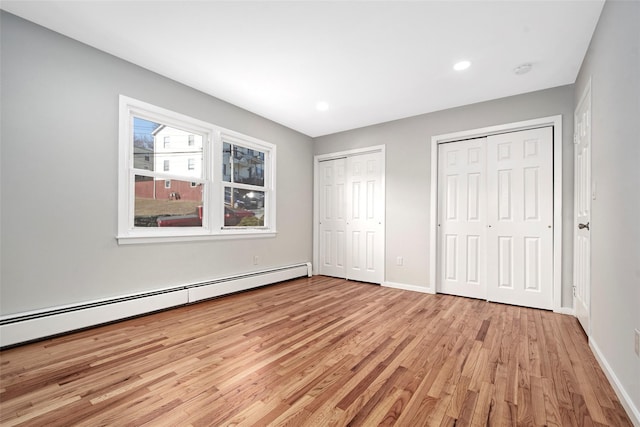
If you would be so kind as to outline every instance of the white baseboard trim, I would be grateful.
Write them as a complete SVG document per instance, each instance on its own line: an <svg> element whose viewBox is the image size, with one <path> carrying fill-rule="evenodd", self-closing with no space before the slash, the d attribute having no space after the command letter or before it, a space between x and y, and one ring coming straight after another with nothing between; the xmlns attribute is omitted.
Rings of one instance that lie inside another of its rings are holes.
<svg viewBox="0 0 640 427"><path fill-rule="evenodd" d="M382 283L382 286L387 287L398 289L418 292L422 293L435 294L435 292L430 288L419 286L400 283L394 282L390 282L386 281Z"/></svg>
<svg viewBox="0 0 640 427"><path fill-rule="evenodd" d="M589 344L598 362L603 370L631 421L635 427L640 427L640 410L635 405L627 392L620 382L617 376L602 353L594 340L590 338L589 340Z"/></svg>
<svg viewBox="0 0 640 427"><path fill-rule="evenodd" d="M241 276L234 276L230 278L221 279L217 280L213 283L209 283L188 287L188 302L191 303L232 293L265 285L304 276L309 276L310 263L281 269L264 271Z"/></svg>
<svg viewBox="0 0 640 427"><path fill-rule="evenodd" d="M19 313L0 317L0 347L11 346L60 334L170 308L282 281L310 275L311 262L220 278L205 282L105 299L90 301L82 303L48 308L41 310Z"/></svg>
<svg viewBox="0 0 640 427"><path fill-rule="evenodd" d="M54 307L50 309L50 313L41 312L35 317L31 314L24 314L12 322L0 325L0 346L2 347L18 344L96 325L102 324L121 319L185 304L188 302L188 290L183 290L170 291L154 295L136 297L122 301L106 302L93 302L86 304L86 308L60 307Z"/></svg>

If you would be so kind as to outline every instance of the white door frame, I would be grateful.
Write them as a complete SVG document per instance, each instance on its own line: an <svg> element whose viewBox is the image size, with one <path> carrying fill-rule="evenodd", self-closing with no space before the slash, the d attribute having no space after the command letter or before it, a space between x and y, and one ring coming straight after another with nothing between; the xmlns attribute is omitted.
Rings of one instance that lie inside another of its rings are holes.
<svg viewBox="0 0 640 427"><path fill-rule="evenodd" d="M324 154L314 156L313 207L313 259L312 270L314 275L318 275L319 257L319 219L320 215L319 210L319 162L324 161L370 153L381 152L381 168L382 174L381 178L382 204L384 208L382 212L383 231L382 236L383 258L382 268L383 283L386 277L385 269L386 261L386 224L385 220L386 210L385 195L386 191L385 178L385 166L386 160L385 145L380 145L362 148Z"/></svg>
<svg viewBox="0 0 640 427"><path fill-rule="evenodd" d="M503 133L512 132L548 126L553 126L553 138L554 142L553 153L554 170L553 197L554 220L553 241L554 252L553 257L554 262L553 269L553 311L558 312L566 312L562 307L562 179L562 115L547 117L512 123L456 132L432 136L431 141L431 170L430 213L431 217L430 226L430 247L429 266L430 276L429 293L437 293L437 231L438 174L438 144L471 138L482 137Z"/></svg>

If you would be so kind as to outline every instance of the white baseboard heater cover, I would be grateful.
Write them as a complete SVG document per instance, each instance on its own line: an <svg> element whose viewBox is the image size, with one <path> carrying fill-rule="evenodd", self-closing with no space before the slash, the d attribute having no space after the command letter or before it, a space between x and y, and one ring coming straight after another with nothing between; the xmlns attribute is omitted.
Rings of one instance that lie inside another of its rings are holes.
<svg viewBox="0 0 640 427"><path fill-rule="evenodd" d="M300 264L226 277L204 282L149 292L95 301L0 317L0 347L6 347L89 327L107 323L195 302L303 276L311 277L311 263Z"/></svg>

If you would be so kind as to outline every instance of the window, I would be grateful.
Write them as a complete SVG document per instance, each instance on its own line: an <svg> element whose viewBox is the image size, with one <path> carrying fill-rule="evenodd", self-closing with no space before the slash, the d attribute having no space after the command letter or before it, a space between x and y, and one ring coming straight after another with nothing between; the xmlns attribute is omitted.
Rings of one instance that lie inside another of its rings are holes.
<svg viewBox="0 0 640 427"><path fill-rule="evenodd" d="M264 204L267 193L264 174L265 158L265 153L257 149L242 145L241 141L236 142L232 139L223 138L223 180L225 188L225 202L227 208L240 209L254 212L253 217L238 217L238 211L225 213L225 227L249 225L256 226L264 226Z"/></svg>
<svg viewBox="0 0 640 427"><path fill-rule="evenodd" d="M130 98L120 96L120 152L118 243L141 243L192 240L206 238L231 238L273 236L275 232L275 146L260 140Z"/></svg>

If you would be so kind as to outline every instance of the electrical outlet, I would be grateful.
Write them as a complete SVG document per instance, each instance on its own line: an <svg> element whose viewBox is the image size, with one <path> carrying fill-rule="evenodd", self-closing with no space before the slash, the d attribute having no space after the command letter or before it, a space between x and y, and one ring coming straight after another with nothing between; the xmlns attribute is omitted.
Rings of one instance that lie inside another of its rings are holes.
<svg viewBox="0 0 640 427"><path fill-rule="evenodd" d="M634 332L635 332L635 351L636 355L640 356L640 331L636 329Z"/></svg>
<svg viewBox="0 0 640 427"><path fill-rule="evenodd" d="M258 265L259 263L259 255L258 257L257 255L253 257L253 263L254 265Z"/></svg>
<svg viewBox="0 0 640 427"><path fill-rule="evenodd" d="M402 256L398 256L396 260L396 265L399 266L403 266L403 258Z"/></svg>

